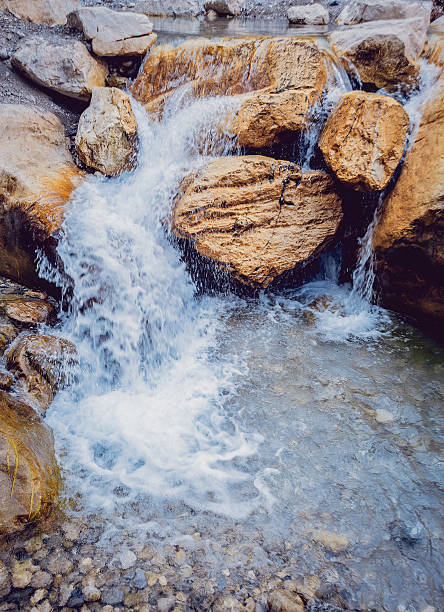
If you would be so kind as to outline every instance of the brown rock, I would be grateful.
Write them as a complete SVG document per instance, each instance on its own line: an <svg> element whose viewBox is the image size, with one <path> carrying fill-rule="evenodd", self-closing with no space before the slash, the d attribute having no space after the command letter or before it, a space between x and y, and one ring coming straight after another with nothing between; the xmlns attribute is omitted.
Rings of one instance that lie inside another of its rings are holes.
<svg viewBox="0 0 444 612"><path fill-rule="evenodd" d="M324 530L320 530L313 533L313 540L322 545L326 549L333 553L338 554L345 551L349 546L349 541L346 536L334 533Z"/></svg>
<svg viewBox="0 0 444 612"><path fill-rule="evenodd" d="M424 47L426 41L428 24L427 19L412 18L406 19L379 21L375 21L333 31L330 35L331 44L335 53L342 62L345 69L354 76L358 75L361 81L365 84L374 86L378 89L383 87L394 88L400 83L410 87L416 85L419 72L419 65L417 61Z"/></svg>
<svg viewBox="0 0 444 612"><path fill-rule="evenodd" d="M276 160L260 156L222 158L212 162L197 173L184 180L173 213L172 231L179 237L191 240L198 252L228 271L236 279L252 287L266 287L281 274L316 257L333 240L342 218L341 201L335 192L331 179L323 172L308 172L303 175L299 167L289 162Z"/></svg>
<svg viewBox="0 0 444 612"><path fill-rule="evenodd" d="M144 65L143 71L132 86L132 92L136 99L142 103L150 113L161 115L166 101L178 89L191 86L193 97L228 95L239 95L239 111L235 117L222 117L221 122L228 125L244 147L259 148L270 145L290 134L300 132L306 125L308 113L314 103L319 100L326 84L327 74L323 55L314 42L292 37L268 38L255 37L247 39L224 39L213 41L202 39L189 40L175 48L165 44L152 51Z"/></svg>
<svg viewBox="0 0 444 612"><path fill-rule="evenodd" d="M59 475L54 453L52 432L47 428L36 413L28 405L9 395L5 391L0 391L0 530L4 532L18 529L22 523L38 518L56 498L58 491Z"/></svg>
<svg viewBox="0 0 444 612"><path fill-rule="evenodd" d="M401 160L410 123L408 115L400 103L390 97L358 91L354 91L343 95L324 128L319 144L328 165L340 181L347 183L359 190L366 191L381 190L387 186Z"/></svg>
<svg viewBox="0 0 444 612"><path fill-rule="evenodd" d="M9 323L0 323L0 354L2 354L8 345L12 340L16 338L20 330L15 326Z"/></svg>
<svg viewBox="0 0 444 612"><path fill-rule="evenodd" d="M129 96L125 93L115 88L94 88L90 105L80 118L75 144L78 155L85 164L106 174L116 176L126 169L130 169L134 165L137 143L137 123L133 113Z"/></svg>
<svg viewBox="0 0 444 612"><path fill-rule="evenodd" d="M0 10L8 10L17 17L37 24L60 25L66 24L68 14L79 7L79 0L0 0Z"/></svg>
<svg viewBox="0 0 444 612"><path fill-rule="evenodd" d="M57 42L52 41L36 36L25 39L11 58L11 62L14 67L33 81L56 92L75 99L89 101L93 87L104 87L108 69L106 65L92 56L84 44L76 40L64 40Z"/></svg>
<svg viewBox="0 0 444 612"><path fill-rule="evenodd" d="M374 232L373 241L376 257L377 280L383 302L395 310L422 318L426 317L430 323L444 322L444 108L444 77L441 76L422 112L422 118L415 140L408 153L398 180L385 204Z"/></svg>
<svg viewBox="0 0 444 612"><path fill-rule="evenodd" d="M304 605L302 599L296 594L290 593L287 591L281 590L277 590L270 595L268 599L268 605L271 612L304 612Z"/></svg>
<svg viewBox="0 0 444 612"><path fill-rule="evenodd" d="M0 273L29 285L38 284L35 269L35 247L44 248L55 231L59 229L63 220L64 208L72 192L82 179L83 174L74 164L68 149L63 127L59 120L51 113L45 113L25 105L0 104L0 125L2 136L0 143L0 198L2 205L0 212Z"/></svg>
<svg viewBox="0 0 444 612"><path fill-rule="evenodd" d="M50 302L36 299L29 299L20 295L9 294L0 297L0 309L4 314L17 323L32 324L43 323L47 321L54 309Z"/></svg>
<svg viewBox="0 0 444 612"><path fill-rule="evenodd" d="M8 390L9 389L14 385L14 379L12 375L7 372L0 370L0 389Z"/></svg>
<svg viewBox="0 0 444 612"><path fill-rule="evenodd" d="M66 340L48 335L25 335L17 338L11 345L5 354L6 367L14 373L24 393L29 397L29 401L36 405L41 411L45 410L53 400L56 392L65 382L69 371L76 363L76 350L73 344Z"/></svg>
<svg viewBox="0 0 444 612"><path fill-rule="evenodd" d="M149 19L146 15L131 12L115 11L105 7L97 6L93 7L82 7L72 13L68 16L68 25L83 31L87 39L92 41L92 49L96 55L110 57L126 55L144 55L157 39L157 35L152 33L153 26Z"/></svg>

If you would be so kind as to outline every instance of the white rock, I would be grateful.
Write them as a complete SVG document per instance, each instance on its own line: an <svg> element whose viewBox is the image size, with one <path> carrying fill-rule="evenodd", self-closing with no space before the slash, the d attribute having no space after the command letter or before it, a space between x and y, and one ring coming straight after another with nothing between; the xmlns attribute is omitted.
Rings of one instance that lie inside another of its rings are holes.
<svg viewBox="0 0 444 612"><path fill-rule="evenodd" d="M69 13L77 9L80 5L79 0L0 0L0 10L8 10L17 17L37 24L60 25L66 24L68 12Z"/></svg>
<svg viewBox="0 0 444 612"><path fill-rule="evenodd" d="M144 55L157 39L156 35L152 33L153 25L147 16L139 13L115 11L105 7L83 7L69 14L68 19L68 25L83 31L87 39L92 41L92 48L95 54L109 57L125 55Z"/></svg>
<svg viewBox="0 0 444 612"><path fill-rule="evenodd" d="M92 57L83 43L73 40L68 41L52 42L40 37L32 37L23 41L11 59L12 65L31 79L41 85L72 98L84 100L89 100L93 87L104 86L108 70L106 66L98 60Z"/></svg>
<svg viewBox="0 0 444 612"><path fill-rule="evenodd" d="M204 7L206 11L214 10L218 15L238 16L241 12L243 3L238 0L208 0L204 3Z"/></svg>
<svg viewBox="0 0 444 612"><path fill-rule="evenodd" d="M322 5L318 3L307 5L295 6L288 9L287 16L290 22L295 24L318 25L326 25L330 22L328 10Z"/></svg>
<svg viewBox="0 0 444 612"><path fill-rule="evenodd" d="M379 409L375 411L375 420L379 423L389 423L394 421L394 415L388 411L384 409Z"/></svg>
<svg viewBox="0 0 444 612"><path fill-rule="evenodd" d="M126 570L133 566L136 561L137 558L133 551L132 552L129 548L125 549L119 554L119 558L122 569Z"/></svg>
<svg viewBox="0 0 444 612"><path fill-rule="evenodd" d="M430 15L432 7L432 3L427 1L417 2L406 2L406 0L351 0L344 8L339 15L336 21L339 25L349 25L379 20L384 20L413 18L426 19L430 22Z"/></svg>

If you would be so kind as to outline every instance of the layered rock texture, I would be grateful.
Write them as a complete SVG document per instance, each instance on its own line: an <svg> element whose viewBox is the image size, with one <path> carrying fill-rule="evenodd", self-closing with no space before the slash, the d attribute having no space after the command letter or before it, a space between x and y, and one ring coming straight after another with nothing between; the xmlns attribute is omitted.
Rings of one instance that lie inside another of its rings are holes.
<svg viewBox="0 0 444 612"><path fill-rule="evenodd" d="M213 261L239 281L253 288L266 287L283 273L309 261L318 255L334 238L342 219L341 200L335 192L332 180L323 172L307 172L303 174L299 167L287 161L280 161L261 156L219 158L185 180L175 205L172 221L172 229L176 236L190 240L199 254Z"/></svg>
<svg viewBox="0 0 444 612"><path fill-rule="evenodd" d="M34 263L36 246L43 248L62 223L65 205L74 189L81 182L83 174L74 164L68 149L63 127L60 122L53 114L40 112L28 106L2 104L0 108L0 121L2 136L0 143L0 217L0 273L11 278L32 285L37 282Z"/></svg>
<svg viewBox="0 0 444 612"><path fill-rule="evenodd" d="M399 311L442 323L444 319L444 110L444 78L441 77L430 100L423 109L422 119L414 142L408 153L398 180L383 209L382 214L374 232L373 245L375 249L379 287L384 304Z"/></svg>
<svg viewBox="0 0 444 612"><path fill-rule="evenodd" d="M239 95L239 109L235 116L222 117L221 121L235 134L241 146L257 149L274 144L287 137L303 130L306 126L308 115L314 104L320 99L328 78L323 55L315 43L307 40L282 37L270 39L263 38L210 40L204 39L190 40L175 48L168 45L161 46L153 50L144 65L143 72L136 80L132 88L132 93L150 113L161 115L166 102L173 93L183 90L184 98L224 95Z"/></svg>
<svg viewBox="0 0 444 612"><path fill-rule="evenodd" d="M60 25L66 24L67 20L67 15L78 8L80 4L79 0L0 0L0 10L4 11L8 10L17 17L37 24Z"/></svg>
<svg viewBox="0 0 444 612"><path fill-rule="evenodd" d="M0 390L0 532L11 531L43 514L58 494L59 474L54 454L54 444L52 432L44 424L40 418L30 406Z"/></svg>
<svg viewBox="0 0 444 612"><path fill-rule="evenodd" d="M123 170L130 169L135 161L137 142L137 123L133 113L129 96L117 88L94 88L90 105L80 118L75 144L78 155L85 164L106 174L114 176L120 174Z"/></svg>
<svg viewBox="0 0 444 612"><path fill-rule="evenodd" d="M374 191L383 189L387 186L401 160L410 123L405 109L393 98L359 91L355 91L343 95L324 128L319 144L327 163L339 180L363 191Z"/></svg>
<svg viewBox="0 0 444 612"><path fill-rule="evenodd" d="M335 31L330 34L330 40L334 51L341 61L348 72L368 86L372 86L378 89L385 87L392 88L397 87L400 83L410 87L416 85L419 72L418 58L423 50L426 40L429 18L425 15L421 17L383 21L374 21Z"/></svg>
<svg viewBox="0 0 444 612"><path fill-rule="evenodd" d="M68 24L73 27L82 30L86 38L91 41L93 51L97 55L105 57L144 55L157 39L156 34L152 33L153 27L148 17L142 14L115 11L105 7L83 7L71 13L68 17Z"/></svg>
<svg viewBox="0 0 444 612"><path fill-rule="evenodd" d="M75 99L89 101L93 87L105 85L105 80L109 70L103 63L91 56L84 44L77 40L55 42L49 41L42 37L32 37L24 40L11 58L11 62L14 67L33 81L56 92Z"/></svg>

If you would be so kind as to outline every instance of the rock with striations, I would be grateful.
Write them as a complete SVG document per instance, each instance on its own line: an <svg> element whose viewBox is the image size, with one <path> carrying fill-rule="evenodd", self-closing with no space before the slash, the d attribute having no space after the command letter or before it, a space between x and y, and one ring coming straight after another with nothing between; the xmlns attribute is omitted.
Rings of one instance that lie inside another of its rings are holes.
<svg viewBox="0 0 444 612"><path fill-rule="evenodd" d="M427 1L415 2L411 2L404 0L353 0L347 3L336 20L336 23L340 25L350 25L373 21L397 19L416 18L430 20L430 15L432 7L432 3Z"/></svg>
<svg viewBox="0 0 444 612"><path fill-rule="evenodd" d="M91 41L93 51L96 55L105 57L126 56L137 56L144 55L157 39L157 35L152 32L153 26L147 15L130 12L116 11L105 7L98 6L94 7L82 7L68 15L68 25L83 31L86 38Z"/></svg>
<svg viewBox="0 0 444 612"><path fill-rule="evenodd" d="M328 25L330 21L329 12L322 4L316 3L311 4L289 7L287 15L289 21L294 24L309 25Z"/></svg>
<svg viewBox="0 0 444 612"><path fill-rule="evenodd" d="M302 173L301 168L287 161L281 161L261 156L226 157L215 160L199 171L185 179L178 195L172 217L172 230L177 237L189 240L200 255L211 260L237 280L253 288L265 288L283 273L305 264L317 257L334 238L342 219L342 205L330 177L324 173L315 171Z"/></svg>
<svg viewBox="0 0 444 612"><path fill-rule="evenodd" d="M59 473L55 457L53 435L33 409L25 403L3 391L0 391L0 533L9 533L21 529L27 523L40 517L56 499L59 486Z"/></svg>
<svg viewBox="0 0 444 612"><path fill-rule="evenodd" d="M107 175L115 176L134 166L137 147L137 123L133 113L129 96L117 88L94 88L90 105L84 112L80 118L75 142L76 150L81 160L88 166L94 168Z"/></svg>
<svg viewBox="0 0 444 612"><path fill-rule="evenodd" d="M427 36L428 18L412 18L398 20L376 21L352 26L334 31L330 35L330 39L333 50L342 63L344 67L352 76L356 77L365 85L369 85L378 89L385 87L393 89L400 84L409 87L416 86L419 72L419 65L417 61L424 48Z"/></svg>
<svg viewBox="0 0 444 612"><path fill-rule="evenodd" d="M79 41L73 40L61 40L57 42L49 41L42 37L31 37L23 41L11 58L11 62L14 67L33 81L56 92L75 99L89 101L93 87L104 86L108 70L105 64L93 57L88 51L85 45Z"/></svg>
<svg viewBox="0 0 444 612"><path fill-rule="evenodd" d="M323 54L314 42L292 37L260 38L253 37L248 39L223 39L219 40L197 39L190 40L176 47L165 45L156 48L150 54L141 73L131 88L134 97L143 104L150 114L161 115L166 102L174 93L183 93L184 104L195 98L225 95L238 97L239 108L235 115L221 116L221 122L236 136L241 146L257 149L271 145L303 131L307 126L310 112L314 104L321 99L327 80L327 72Z"/></svg>
<svg viewBox="0 0 444 612"><path fill-rule="evenodd" d="M65 25L67 21L67 15L78 8L80 4L79 0L0 0L0 10L7 10L17 17L37 24L58 25Z"/></svg>
<svg viewBox="0 0 444 612"><path fill-rule="evenodd" d="M242 6L243 2L238 0L208 0L204 3L204 7L206 11L214 10L218 15L227 16L239 16L242 10Z"/></svg>
<svg viewBox="0 0 444 612"><path fill-rule="evenodd" d="M77 361L77 355L75 347L72 343L64 339L49 335L40 335L31 334L18 336L4 354L7 369L13 373L18 381L18 386L28 402L36 407L40 412L44 412L52 402L58 389L64 385Z"/></svg>
<svg viewBox="0 0 444 612"><path fill-rule="evenodd" d="M401 160L410 123L408 114L400 103L391 97L359 91L355 91L342 95L336 107L329 118L321 135L319 145L327 163L338 179L360 191L375 191L384 189L388 184Z"/></svg>
<svg viewBox="0 0 444 612"><path fill-rule="evenodd" d="M422 118L415 140L408 153L396 185L385 203L373 237L373 246L375 250L377 278L377 286L384 304L402 313L413 315L435 326L436 332L444 321L444 78L442 76L435 88L431 90L429 99L422 111Z"/></svg>
<svg viewBox="0 0 444 612"><path fill-rule="evenodd" d="M63 218L65 206L73 191L80 183L84 175L73 163L62 124L53 114L43 112L26 105L0 104L0 127L2 135L0 142L0 199L2 203L0 214L0 274L31 286L39 284L35 270L35 249L39 248L44 250L50 247L54 233L60 228Z"/></svg>

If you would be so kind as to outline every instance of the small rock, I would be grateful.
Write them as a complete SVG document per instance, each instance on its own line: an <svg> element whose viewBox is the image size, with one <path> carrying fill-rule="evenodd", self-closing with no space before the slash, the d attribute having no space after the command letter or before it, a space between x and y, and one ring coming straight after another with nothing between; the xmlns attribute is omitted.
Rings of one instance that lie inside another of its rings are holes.
<svg viewBox="0 0 444 612"><path fill-rule="evenodd" d="M213 21L217 19L218 17L218 16L217 12L212 9L211 9L207 12L206 16L209 21Z"/></svg>
<svg viewBox="0 0 444 612"><path fill-rule="evenodd" d="M30 599L30 604L33 606L39 603L45 597L47 593L47 589L39 589L34 592L34 593Z"/></svg>
<svg viewBox="0 0 444 612"><path fill-rule="evenodd" d="M102 592L102 600L105 604L116 605L122 603L124 598L124 592L117 587L113 587L106 590Z"/></svg>
<svg viewBox="0 0 444 612"><path fill-rule="evenodd" d="M237 0L208 0L204 3L204 7L206 11L214 11L217 15L228 16L238 16L241 12L241 8L242 3Z"/></svg>
<svg viewBox="0 0 444 612"><path fill-rule="evenodd" d="M54 574L61 574L65 575L71 572L73 568L73 565L69 558L61 553L54 553L50 558L48 562L48 569Z"/></svg>
<svg viewBox="0 0 444 612"><path fill-rule="evenodd" d="M30 585L32 577L32 573L30 569L30 562L23 562L15 565L12 572L12 583L14 588L18 589L22 589L27 587Z"/></svg>
<svg viewBox="0 0 444 612"><path fill-rule="evenodd" d="M10 374L7 372L0 370L0 389L8 390L9 389L14 385L14 377Z"/></svg>
<svg viewBox="0 0 444 612"><path fill-rule="evenodd" d="M43 541L41 536L35 536L26 542L25 547L26 552L30 554L34 554L41 549L43 545Z"/></svg>
<svg viewBox="0 0 444 612"><path fill-rule="evenodd" d="M160 585L164 587L168 584L168 582L165 576L161 575L158 580Z"/></svg>
<svg viewBox="0 0 444 612"><path fill-rule="evenodd" d="M345 536L337 534L324 530L320 530L313 533L313 540L322 545L326 549L336 554L343 552L349 547L349 540Z"/></svg>
<svg viewBox="0 0 444 612"><path fill-rule="evenodd" d="M9 52L4 48L2 46L0 49L0 60L7 60L10 56Z"/></svg>
<svg viewBox="0 0 444 612"><path fill-rule="evenodd" d="M170 612L175 606L175 598L173 597L163 597L158 599L157 604L157 605L159 612Z"/></svg>
<svg viewBox="0 0 444 612"><path fill-rule="evenodd" d="M148 581L145 572L139 568L138 567L135 571L134 580L133 578L132 584L138 589L143 589L148 585Z"/></svg>
<svg viewBox="0 0 444 612"><path fill-rule="evenodd" d="M83 595L86 602L95 602L100 600L101 596L101 591L97 588L93 586L86 586L83 590Z"/></svg>
<svg viewBox="0 0 444 612"><path fill-rule="evenodd" d="M286 591L278 590L269 595L268 602L269 608L271 612L304 612L304 605L302 599L296 594L292 594Z"/></svg>
<svg viewBox="0 0 444 612"><path fill-rule="evenodd" d="M10 575L8 569L3 562L0 561L0 598L4 598L10 593L11 587L11 582Z"/></svg>
<svg viewBox="0 0 444 612"><path fill-rule="evenodd" d="M32 576L31 585L32 587L38 589L42 589L50 586L52 582L52 577L50 573L39 570Z"/></svg>
<svg viewBox="0 0 444 612"><path fill-rule="evenodd" d="M295 6L288 9L287 16L290 23L304 25L328 25L330 20L328 11L321 3L308 4L310 5Z"/></svg>
<svg viewBox="0 0 444 612"><path fill-rule="evenodd" d="M129 550L130 549L125 549L120 553L119 558L122 569L126 570L133 566L136 561L136 556L133 551Z"/></svg>
<svg viewBox="0 0 444 612"><path fill-rule="evenodd" d="M375 411L375 420L379 423L383 424L386 423L390 423L394 421L394 415L388 411L384 409L379 409Z"/></svg>

